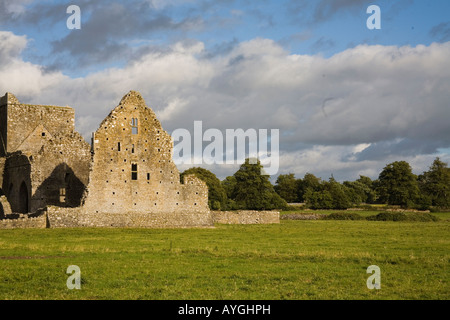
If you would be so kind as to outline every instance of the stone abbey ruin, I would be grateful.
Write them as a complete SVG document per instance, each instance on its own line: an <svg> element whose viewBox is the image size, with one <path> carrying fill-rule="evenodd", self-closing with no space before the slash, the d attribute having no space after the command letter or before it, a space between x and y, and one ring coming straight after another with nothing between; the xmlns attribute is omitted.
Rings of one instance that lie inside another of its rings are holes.
<svg viewBox="0 0 450 320"><path fill-rule="evenodd" d="M181 184L179 172L172 159L173 143L171 136L164 130L155 115L138 92L130 91L102 122L92 137L91 146L75 129L75 112L69 107L22 104L12 93L6 93L0 100L0 228L97 227L188 227L211 226L215 223L279 223L279 214L275 212L264 212L212 213L208 206L208 188L203 181L192 175L186 176Z"/></svg>

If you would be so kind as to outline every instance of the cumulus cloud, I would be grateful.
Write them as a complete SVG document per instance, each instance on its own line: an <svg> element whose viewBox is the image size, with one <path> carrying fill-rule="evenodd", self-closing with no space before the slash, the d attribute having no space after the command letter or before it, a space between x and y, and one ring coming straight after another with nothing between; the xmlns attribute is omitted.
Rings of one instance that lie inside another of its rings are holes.
<svg viewBox="0 0 450 320"><path fill-rule="evenodd" d="M69 105L76 109L76 128L88 139L101 121L129 90L139 90L149 106L164 120L163 127L170 132L178 128L186 128L192 132L194 121L202 120L204 128L231 129L280 129L280 172L293 172L301 176L307 172L316 173L326 179L332 174L339 179L356 179L359 174L373 176L390 161L405 159L422 166L443 148L450 147L450 107L450 43L414 47L378 46L363 45L348 49L329 58L318 55L292 55L271 39L257 39L235 44L223 55L210 55L202 42L192 41L178 42L166 50L148 52L125 66L92 73L82 78L70 78L58 72L47 73L40 66L24 62L18 54L26 47L26 38L2 31L0 38L4 40L0 54L0 63L3 67L0 83L0 90L14 93L24 102ZM217 167L211 169L224 175L233 173L234 168ZM6 66L2 61L10 61Z"/></svg>
<svg viewBox="0 0 450 320"><path fill-rule="evenodd" d="M48 88L52 88L57 86L67 78L60 73L45 73L41 66L25 62L21 59L20 55L27 45L28 39L24 36L19 36L7 31L0 31L0 40L1 44L0 51L0 69L1 73L0 82L1 95L5 92L10 92L19 94L25 99L30 99L35 95L40 95Z"/></svg>
<svg viewBox="0 0 450 320"><path fill-rule="evenodd" d="M64 37L52 42L53 54L58 56L64 61L68 60L66 54L74 60L77 67L84 67L100 63L115 61L129 60L136 52L135 47L128 42L128 37L132 36L137 38L141 37L148 38L160 31L165 30L185 30L194 29L202 23L201 18L188 16L178 20L174 19L168 14L163 11L156 11L147 3L138 3L133 1L125 4L115 2L104 4L95 10L91 10L89 17L83 22L81 30L77 32L71 32ZM89 6L83 7L84 10L89 10ZM83 17L87 16L84 12ZM155 4L160 8L158 3Z"/></svg>
<svg viewBox="0 0 450 320"><path fill-rule="evenodd" d="M0 31L0 42L3 44L0 48L0 58L3 63L3 67L8 58L10 60L18 56L27 45L27 40L26 36L15 36L12 32L4 31Z"/></svg>

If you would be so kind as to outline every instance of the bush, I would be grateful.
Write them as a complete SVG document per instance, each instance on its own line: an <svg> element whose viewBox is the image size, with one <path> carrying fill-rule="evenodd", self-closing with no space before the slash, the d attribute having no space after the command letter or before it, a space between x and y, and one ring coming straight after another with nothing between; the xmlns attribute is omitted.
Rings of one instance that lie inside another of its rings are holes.
<svg viewBox="0 0 450 320"><path fill-rule="evenodd" d="M332 213L323 217L322 219L327 220L360 220L364 219L363 217L356 213L340 212L335 212L337 213Z"/></svg>
<svg viewBox="0 0 450 320"><path fill-rule="evenodd" d="M231 199L227 199L227 210L232 211L240 209L238 207L238 206L235 201Z"/></svg>
<svg viewBox="0 0 450 320"><path fill-rule="evenodd" d="M430 212L445 212L450 211L450 208L446 208L433 206L434 207L431 207L429 208Z"/></svg>
<svg viewBox="0 0 450 320"><path fill-rule="evenodd" d="M439 219L435 216L429 213L421 213L415 212L407 215L407 221L412 221L429 222L438 221Z"/></svg>
<svg viewBox="0 0 450 320"><path fill-rule="evenodd" d="M432 203L432 198L427 195L422 194L418 196L413 207L414 209L421 210L430 210Z"/></svg>
<svg viewBox="0 0 450 320"><path fill-rule="evenodd" d="M333 207L333 198L331 194L326 190L322 190L324 191L312 192L307 192L304 197L307 204L308 208L315 210L328 209L332 209Z"/></svg>
<svg viewBox="0 0 450 320"><path fill-rule="evenodd" d="M406 220L405 215L406 217L405 213L401 212L381 212L379 214L367 217L366 219L370 221L397 221Z"/></svg>
<svg viewBox="0 0 450 320"><path fill-rule="evenodd" d="M210 209L213 210L221 210L221 203L219 201L215 200L211 201L210 202Z"/></svg>
<svg viewBox="0 0 450 320"><path fill-rule="evenodd" d="M439 219L433 215L429 213L423 213L415 212L406 214L402 212L382 212L376 215L365 218L370 221L416 221L425 222L438 221Z"/></svg>

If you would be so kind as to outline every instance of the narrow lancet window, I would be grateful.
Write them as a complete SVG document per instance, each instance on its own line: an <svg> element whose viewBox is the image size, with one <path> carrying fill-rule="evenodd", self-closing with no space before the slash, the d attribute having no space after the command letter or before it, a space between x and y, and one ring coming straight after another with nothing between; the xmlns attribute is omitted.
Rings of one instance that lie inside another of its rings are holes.
<svg viewBox="0 0 450 320"><path fill-rule="evenodd" d="M138 119L136 118L132 118L131 124L132 130L132 134L138 134Z"/></svg>

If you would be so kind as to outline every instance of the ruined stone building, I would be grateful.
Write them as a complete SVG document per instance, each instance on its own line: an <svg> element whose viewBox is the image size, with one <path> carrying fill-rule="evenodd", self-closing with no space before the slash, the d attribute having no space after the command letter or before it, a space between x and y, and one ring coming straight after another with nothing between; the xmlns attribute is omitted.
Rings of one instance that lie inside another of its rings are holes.
<svg viewBox="0 0 450 320"><path fill-rule="evenodd" d="M187 176L181 184L179 172L172 160L173 143L171 137L162 127L155 115L138 92L130 91L103 121L92 137L92 144L87 143L74 127L74 109L67 107L21 104L13 94L8 93L0 99L0 219L14 213L31 213L37 216L45 214L46 223L52 226L184 226L211 225L212 221L208 205L208 192L206 184L194 176Z"/></svg>
<svg viewBox="0 0 450 320"><path fill-rule="evenodd" d="M74 128L74 110L68 107L48 106L21 104L14 95L8 93L0 99L0 176L1 194L5 195L12 211L16 213L26 213L33 212L47 205L52 205L73 207L80 206L83 193L88 182L91 153L90 146ZM0 214L4 214L3 205ZM6 202L3 197L2 204Z"/></svg>
<svg viewBox="0 0 450 320"><path fill-rule="evenodd" d="M93 155L92 168L85 203L85 208L92 212L118 213L128 211L147 213L186 211L208 211L207 198L207 189L205 183L191 175L181 185L179 172L172 160L173 143L171 137L161 126L153 111L147 107L142 97L136 92L130 92L124 97L116 108L104 119L99 128L93 135L92 141Z"/></svg>

